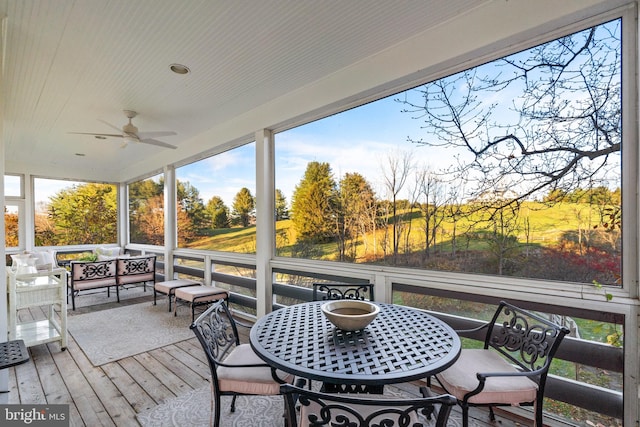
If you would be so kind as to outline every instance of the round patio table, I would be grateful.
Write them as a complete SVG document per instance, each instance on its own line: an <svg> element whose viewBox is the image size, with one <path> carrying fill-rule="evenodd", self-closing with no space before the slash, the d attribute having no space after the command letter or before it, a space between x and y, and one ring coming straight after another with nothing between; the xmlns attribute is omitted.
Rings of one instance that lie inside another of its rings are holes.
<svg viewBox="0 0 640 427"><path fill-rule="evenodd" d="M250 343L255 352L271 366L304 378L322 381L326 385L382 386L386 384L399 383L428 377L445 369L454 363L460 354L461 345L458 335L450 326L426 312L400 305L376 303L381 309L378 315L364 330L353 332L342 331L334 327L323 314L320 307L326 300L294 305L279 309L260 318L253 326L250 333Z"/></svg>

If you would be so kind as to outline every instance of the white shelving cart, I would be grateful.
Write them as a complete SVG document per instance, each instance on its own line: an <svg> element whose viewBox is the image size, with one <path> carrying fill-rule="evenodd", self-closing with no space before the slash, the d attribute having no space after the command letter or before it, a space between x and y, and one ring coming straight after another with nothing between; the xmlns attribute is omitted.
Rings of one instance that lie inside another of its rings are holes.
<svg viewBox="0 0 640 427"><path fill-rule="evenodd" d="M8 281L8 300L9 340L23 339L27 347L51 342L60 341L60 346L63 351L67 346L67 306L66 302L67 282L67 271L63 268L58 268L47 271L25 274L17 274L7 267ZM19 322L18 310L37 306L45 306L46 319L34 321ZM60 312L56 315L56 307Z"/></svg>

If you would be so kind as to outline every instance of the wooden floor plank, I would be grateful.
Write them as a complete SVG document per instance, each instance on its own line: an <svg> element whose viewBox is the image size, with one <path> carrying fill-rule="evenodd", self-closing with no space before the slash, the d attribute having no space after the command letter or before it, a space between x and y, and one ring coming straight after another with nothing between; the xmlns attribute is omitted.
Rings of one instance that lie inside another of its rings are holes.
<svg viewBox="0 0 640 427"><path fill-rule="evenodd" d="M46 357L44 355L34 361L37 369L46 399L46 403L53 404L65 404L71 402L71 397L65 385L61 375L53 359L53 353L60 352L59 344L51 344L40 346L37 347L47 350Z"/></svg>
<svg viewBox="0 0 640 427"><path fill-rule="evenodd" d="M46 397L41 385L36 363L43 357L43 346L36 346L30 349L30 353L31 363L26 363L16 366L16 375L18 379L17 384L19 396L21 401L27 401L36 404L42 404L46 403ZM45 348L44 353L48 353Z"/></svg>
<svg viewBox="0 0 640 427"><path fill-rule="evenodd" d="M176 395L172 392L142 364L137 360L132 357L128 357L119 361L119 365L124 369L139 386L143 388L150 398L154 400L156 404L160 404Z"/></svg>
<svg viewBox="0 0 640 427"><path fill-rule="evenodd" d="M133 410L137 413L150 409L156 406L157 404L148 394L128 373L119 363L110 363L103 366L103 369L109 378L120 391L130 404Z"/></svg>
<svg viewBox="0 0 640 427"><path fill-rule="evenodd" d="M176 397L193 389L192 387L165 367L165 366L148 353L144 353L133 357L157 377Z"/></svg>
<svg viewBox="0 0 640 427"><path fill-rule="evenodd" d="M198 358L178 345L164 347L164 350L181 363L187 366L202 377L208 380L210 376L210 368L205 358ZM204 351L200 347L200 351L204 356Z"/></svg>
<svg viewBox="0 0 640 427"><path fill-rule="evenodd" d="M3 398L6 398L6 403L11 404L19 404L20 402L19 390L18 390L16 373L14 368L8 370L8 389L7 387L8 392L6 396L3 396Z"/></svg>
<svg viewBox="0 0 640 427"><path fill-rule="evenodd" d="M197 340L196 338L192 338L194 339L182 341L176 344L178 347L182 349L190 355L208 367L208 361L205 353L203 348Z"/></svg>
<svg viewBox="0 0 640 427"><path fill-rule="evenodd" d="M136 426L139 424L135 416L135 412L124 397L120 391L110 380L104 371L99 367L94 367L82 351L78 348L78 352L74 354L74 359L79 368L84 374L92 388L113 421L118 427L125 426Z"/></svg>
<svg viewBox="0 0 640 427"><path fill-rule="evenodd" d="M190 368L189 366L182 363L169 352L164 349L157 349L150 352L149 353L168 370L170 371L180 378L192 388L192 389L199 388L208 384L206 379L209 375L201 375Z"/></svg>
<svg viewBox="0 0 640 427"><path fill-rule="evenodd" d="M75 422L79 425L95 426L102 425L115 425L102 403L87 380L80 366L76 364L75 359L72 355L81 351L73 339L69 339L68 347L66 351L57 353L52 353L53 358L80 416Z"/></svg>

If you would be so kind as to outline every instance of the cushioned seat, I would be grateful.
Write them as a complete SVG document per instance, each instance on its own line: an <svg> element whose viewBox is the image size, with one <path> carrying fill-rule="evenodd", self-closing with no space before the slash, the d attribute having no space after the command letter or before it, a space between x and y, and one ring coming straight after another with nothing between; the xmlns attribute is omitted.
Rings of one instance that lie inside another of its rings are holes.
<svg viewBox="0 0 640 427"><path fill-rule="evenodd" d="M454 365L441 373L436 375L439 381L447 391L456 396L462 396L476 389L480 383L476 375L469 375L469 372L519 372L496 352L490 349L463 349L460 356ZM507 404L516 405L522 402L530 402L535 400L538 389L538 385L527 377L491 377L487 379L482 393L469 397L468 402L472 404L489 404L495 402L503 402Z"/></svg>
<svg viewBox="0 0 640 427"><path fill-rule="evenodd" d="M154 305L156 305L156 298L158 293L162 294L167 295L169 302L169 311L171 311L171 304L174 297L175 291L177 288L195 286L202 286L202 283L189 279L176 279L167 281L155 283L154 288Z"/></svg>
<svg viewBox="0 0 640 427"><path fill-rule="evenodd" d="M143 256L127 257L120 257L116 258L117 265L116 272L117 280L119 287L127 284L142 283L145 291L147 282L151 282L155 285L155 275L156 255L141 255Z"/></svg>
<svg viewBox="0 0 640 427"><path fill-rule="evenodd" d="M280 388L280 383L275 382L270 369L266 369L262 366L266 363L257 356L249 344L240 344L231 351L224 362L227 366L219 366L217 372L220 391L231 391L242 394L255 395L275 395L279 394ZM277 376L289 382L293 381L293 376L281 371L276 371ZM236 365L244 365L243 369L237 369ZM247 367L252 365L259 365L261 366Z"/></svg>
<svg viewBox="0 0 640 427"><path fill-rule="evenodd" d="M174 293L175 297L174 316L177 315L178 302L182 301L191 307L192 317L192 322L195 318L195 308L201 305L207 305L215 301L228 298L228 291L225 289L212 286L191 286L189 287L185 287L177 288Z"/></svg>
<svg viewBox="0 0 640 427"><path fill-rule="evenodd" d="M110 297L110 288L114 287L116 290L117 301L119 302L119 287L117 283L116 272L116 259L94 262L74 261L70 262L70 272L68 286L72 301L72 309L75 310L75 298L80 291L101 288L107 288L107 297Z"/></svg>
<svg viewBox="0 0 640 427"><path fill-rule="evenodd" d="M294 376L277 370L271 367L256 355L249 344L241 344L237 329L238 325L250 327L234 320L225 300L219 300L212 305L192 323L190 327L198 339L207 357L211 374L211 385L212 393L210 426L219 427L222 410L221 405L221 396L232 396L230 412L235 412L236 399L238 395L278 395L280 391L280 385L284 383L290 383L294 380ZM200 287L177 288L176 294L181 291L196 290L201 290ZM218 289L207 286L201 288ZM226 295L226 290L224 294L210 294L213 295Z"/></svg>
<svg viewBox="0 0 640 427"><path fill-rule="evenodd" d="M460 356L454 364L435 376L446 391L456 397L462 409L463 420L462 427L469 427L469 407L474 406L489 406L490 420L495 421L493 406L534 405L535 427L543 427L543 412L544 390L549 369L556 351L565 336L570 331L565 327L556 324L546 318L503 301L498 306L491 320L475 329L456 332L464 336L486 329L483 349L463 349ZM421 387L421 393L426 396L431 391L426 387Z"/></svg>

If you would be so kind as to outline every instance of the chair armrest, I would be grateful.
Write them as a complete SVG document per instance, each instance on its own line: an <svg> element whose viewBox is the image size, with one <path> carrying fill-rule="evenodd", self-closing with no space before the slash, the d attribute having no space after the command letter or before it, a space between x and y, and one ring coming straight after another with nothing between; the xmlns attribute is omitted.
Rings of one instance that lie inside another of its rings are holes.
<svg viewBox="0 0 640 427"><path fill-rule="evenodd" d="M464 333L470 333L477 332L488 327L490 324L491 323L486 323L482 325L475 328L469 329L455 329L454 331L459 334Z"/></svg>
<svg viewBox="0 0 640 427"><path fill-rule="evenodd" d="M251 329L253 325L251 324L245 323L234 318L234 323L235 321L236 325L249 329Z"/></svg>
<svg viewBox="0 0 640 427"><path fill-rule="evenodd" d="M534 377L543 373L547 370L545 368L531 371L507 372L500 372L480 373L476 373L476 377L482 382L487 378L494 377Z"/></svg>

